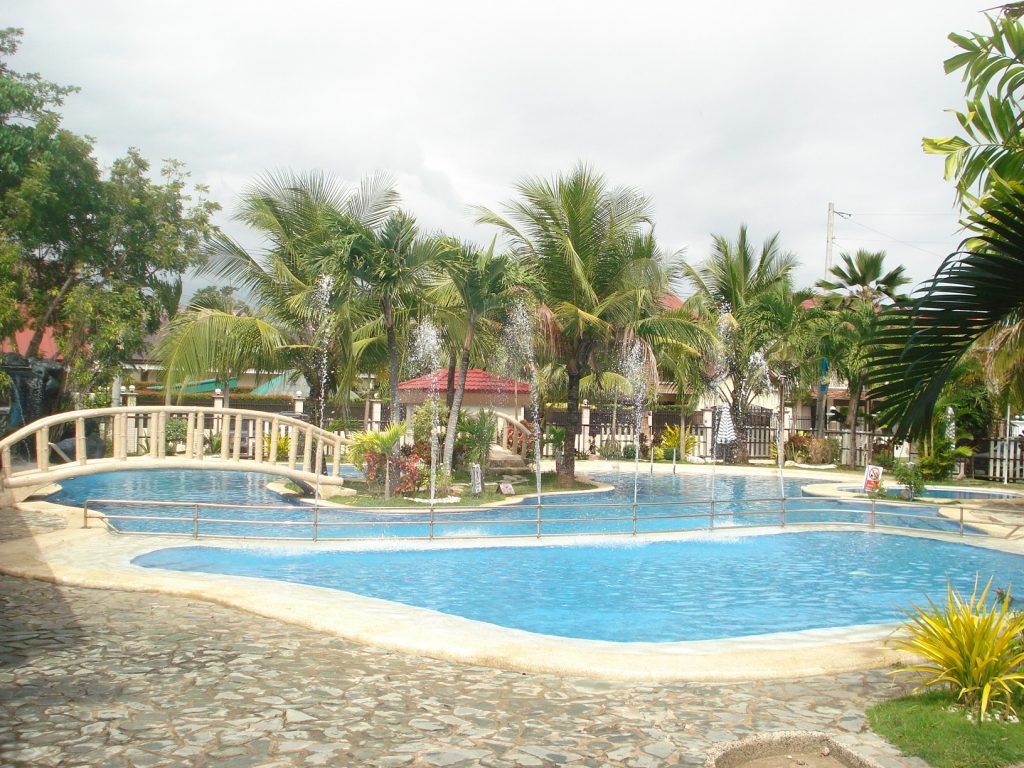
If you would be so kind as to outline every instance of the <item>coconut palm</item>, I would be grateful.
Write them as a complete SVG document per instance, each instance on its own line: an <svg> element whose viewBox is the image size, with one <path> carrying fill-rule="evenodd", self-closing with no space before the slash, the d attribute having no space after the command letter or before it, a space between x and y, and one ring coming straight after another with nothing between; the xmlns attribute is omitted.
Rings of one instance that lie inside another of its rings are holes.
<svg viewBox="0 0 1024 768"><path fill-rule="evenodd" d="M904 306L887 310L872 361L878 366L870 375L874 396L885 398L881 416L901 436L917 437L927 433L936 401L962 359L974 349L986 362L995 392L1024 403L1024 299L1020 287L1024 278L1024 108L1019 97L1024 76L1024 27L1017 13L1005 13L1002 18L989 18L989 32L949 36L961 50L945 62L946 72L961 72L967 97L966 108L955 113L965 136L924 140L925 151L946 156L946 178L956 181L957 198L967 212L965 226L971 234Z"/></svg>
<svg viewBox="0 0 1024 768"><path fill-rule="evenodd" d="M247 249L223 234L212 243L206 270L249 292L263 317L278 329L282 339L281 366L297 368L310 384L310 395L320 403L338 387L338 378L353 379L361 352L375 337L366 327L374 319L373 308L365 302L346 266L361 235L376 228L396 211L397 197L389 177L378 175L364 179L356 189L349 189L321 173L299 174L265 174L244 192L235 219L253 228L266 242L262 250ZM216 360L208 359L209 368L216 368Z"/></svg>
<svg viewBox="0 0 1024 768"><path fill-rule="evenodd" d="M427 299L447 321L445 325L456 340L461 336L461 342L454 379L442 459L444 468L450 473L452 468L459 413L462 404L472 351L482 325L495 322L507 306L512 291L520 282L515 262L508 256L494 253L494 241L485 251L469 243L461 243L449 240L441 245L445 248L444 259L440 262L439 278L427 295Z"/></svg>
<svg viewBox="0 0 1024 768"><path fill-rule="evenodd" d="M824 290L845 295L849 299L856 298L878 304L884 299L895 301L903 297L898 289L910 282L902 265L884 273L885 251L868 251L860 248L853 257L845 252L841 254L841 264L832 266L830 271L832 279L819 280L815 285Z"/></svg>
<svg viewBox="0 0 1024 768"><path fill-rule="evenodd" d="M242 315L204 307L191 307L173 317L154 348L153 354L167 372L164 385L169 394L181 385L193 383L212 375L224 392L224 405L229 406L230 394L229 382L247 370L254 369L263 372L277 370L283 367L288 346L285 336L273 323L260 316Z"/></svg>
<svg viewBox="0 0 1024 768"><path fill-rule="evenodd" d="M559 484L571 485L575 470L575 440L580 431L580 380L594 369L600 353L643 319L660 311L659 301L669 287L665 256L656 249L651 231L650 205L647 198L632 188L609 188L604 177L581 164L570 172L552 179L528 178L517 184L518 198L505 206L503 214L479 208L478 222L496 225L508 238L517 257L536 267L540 286L541 318L554 356L565 361L567 382L567 422Z"/></svg>
<svg viewBox="0 0 1024 768"><path fill-rule="evenodd" d="M394 211L377 225L363 226L350 218L348 222L356 237L342 264L342 274L352 278L359 295L376 310L376 319L368 328L380 327L386 344L391 423L397 423L401 418L398 397L400 350L399 335L436 261L448 249L443 241L434 237L421 237L415 218L405 211ZM368 345L373 338L368 336L361 341Z"/></svg>
<svg viewBox="0 0 1024 768"><path fill-rule="evenodd" d="M766 321L763 301L766 296L789 290L791 274L797 263L793 255L780 249L777 234L766 239L759 249L749 240L746 226L741 224L736 240L732 242L722 235L714 235L711 255L697 268L688 265L683 269L694 290L695 297L704 303L706 310L717 316L721 349L721 383L718 389L719 395L728 406L734 425L743 425L747 411L756 397L767 389L768 383L764 373L764 355L778 334L773 324ZM736 444L734 459L745 462L747 454L745 438L741 435ZM746 321L757 314L761 322L751 323Z"/></svg>
<svg viewBox="0 0 1024 768"><path fill-rule="evenodd" d="M915 294L911 302L885 310L872 355L873 369L870 376L873 397L883 399L880 415L900 436L921 437L930 427L934 405L959 361L976 345L984 344L987 359L1001 361L992 369L1006 376L997 389L1024 395L1022 328L1024 321L1024 295L1020 287L1024 282L1024 184L1006 183L993 188L986 197L984 208L968 218L974 231Z"/></svg>

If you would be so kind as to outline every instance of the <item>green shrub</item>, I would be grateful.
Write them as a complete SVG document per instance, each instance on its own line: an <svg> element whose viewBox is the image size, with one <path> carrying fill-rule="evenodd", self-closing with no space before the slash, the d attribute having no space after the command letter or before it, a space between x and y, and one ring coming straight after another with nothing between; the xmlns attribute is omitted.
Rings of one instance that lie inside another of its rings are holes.
<svg viewBox="0 0 1024 768"><path fill-rule="evenodd" d="M601 458L607 460L617 460L623 458L623 452L617 441L613 440L608 440L598 449L598 453Z"/></svg>
<svg viewBox="0 0 1024 768"><path fill-rule="evenodd" d="M666 458L666 448L662 446L653 446L651 449L651 454L654 461L664 461ZM671 449L668 449L670 454Z"/></svg>
<svg viewBox="0 0 1024 768"><path fill-rule="evenodd" d="M790 436L784 445L784 455L785 459L799 463L807 463L808 452L812 436L802 432L798 432Z"/></svg>
<svg viewBox="0 0 1024 768"><path fill-rule="evenodd" d="M167 420L165 428L165 440L167 453L173 454L176 450L177 445L184 442L187 438L187 420L182 417L172 417Z"/></svg>
<svg viewBox="0 0 1024 768"><path fill-rule="evenodd" d="M807 459L809 464L832 464L837 463L841 454L841 447L837 438L821 438L813 437L810 441L807 453Z"/></svg>
<svg viewBox="0 0 1024 768"><path fill-rule="evenodd" d="M635 444L630 443L623 446L622 449L622 459L634 460L637 456L637 450Z"/></svg>
<svg viewBox="0 0 1024 768"><path fill-rule="evenodd" d="M896 638L892 646L925 657L925 662L898 669L897 673L911 674L922 680L917 690L936 685L951 686L959 701L977 709L978 723L983 722L990 703L1002 707L1004 713L1013 713L1012 698L1015 690L1024 689L1024 656L1019 643L1019 636L1024 630L1024 614L1013 614L1010 609L1012 597L1006 593L1002 600L988 601L991 578L979 595L977 581L969 601L965 600L948 584L945 604L939 606L928 598L928 605L905 612L909 620L902 626L908 636Z"/></svg>
<svg viewBox="0 0 1024 768"><path fill-rule="evenodd" d="M926 489L925 480L920 466L916 464L903 461L895 461L892 467L892 475L897 482L905 486L911 499L924 493Z"/></svg>
<svg viewBox="0 0 1024 768"><path fill-rule="evenodd" d="M924 478L928 480L941 480L949 478L953 474L958 458L968 458L973 455L973 450L969 446L952 447L946 441L936 443L931 454L923 456L920 460L921 470Z"/></svg>

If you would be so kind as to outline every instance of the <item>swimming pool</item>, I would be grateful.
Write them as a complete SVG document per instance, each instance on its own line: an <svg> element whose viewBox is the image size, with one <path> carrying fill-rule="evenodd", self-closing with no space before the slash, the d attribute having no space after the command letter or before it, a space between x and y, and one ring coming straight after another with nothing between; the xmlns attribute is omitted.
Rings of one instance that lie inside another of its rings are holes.
<svg viewBox="0 0 1024 768"><path fill-rule="evenodd" d="M163 519L149 520L110 519L115 530L127 532L214 536L295 539L428 537L461 538L484 536L536 536L538 528L535 500L529 497L509 506L466 511L437 510L431 522L427 509L395 513L322 507L314 513L310 506L283 498L265 489L271 475L234 471L150 470L96 474L65 481L62 490L48 499L80 507L87 499L134 499L179 502L171 506L139 507L110 504L92 504L91 509L111 514L144 515ZM597 493L573 493L543 498L541 533L548 535L631 534L656 533L709 527L714 509L713 527L779 525L783 518L777 477L721 473L640 476L635 522L632 514L633 478L632 474L597 474L595 479L616 485L613 490ZM939 517L937 507L924 505L904 506L879 502L801 497L802 480L785 479L785 519L789 524L818 522L868 524L875 509L878 523L937 531L959 531L959 522ZM227 502L229 506L202 509L197 522L190 502ZM274 510L257 510L229 505L276 505ZM224 522L255 519L267 520L269 524Z"/></svg>
<svg viewBox="0 0 1024 768"><path fill-rule="evenodd" d="M158 550L136 557L132 563L143 567L246 576L327 587L544 635L623 642L667 642L737 637L778 632L892 622L902 618L901 608L943 595L947 581L969 593L976 577L999 586L1022 583L1023 556L925 538L855 531L830 531L751 536L704 536L699 540L571 546L503 547L415 550L302 552L193 546Z"/></svg>
<svg viewBox="0 0 1024 768"><path fill-rule="evenodd" d="M977 488L929 487L917 496L928 499L977 500L1010 499L1021 498L1021 494L1010 491L1004 491L991 489ZM886 495L893 498L898 498L903 487L897 484L885 487ZM851 493L863 493L863 486L838 486L836 490Z"/></svg>

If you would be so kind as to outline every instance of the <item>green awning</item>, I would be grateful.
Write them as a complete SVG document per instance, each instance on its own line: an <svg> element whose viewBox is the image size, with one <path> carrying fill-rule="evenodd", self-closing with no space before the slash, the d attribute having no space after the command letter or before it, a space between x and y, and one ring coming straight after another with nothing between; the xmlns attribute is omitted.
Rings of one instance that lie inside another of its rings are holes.
<svg viewBox="0 0 1024 768"><path fill-rule="evenodd" d="M174 389L174 394L188 394L213 393L215 389L221 386L216 379L209 379L185 385L176 385ZM233 388L237 386L237 378L231 378L228 383L228 388ZM155 391L163 391L163 385L149 386L148 389Z"/></svg>

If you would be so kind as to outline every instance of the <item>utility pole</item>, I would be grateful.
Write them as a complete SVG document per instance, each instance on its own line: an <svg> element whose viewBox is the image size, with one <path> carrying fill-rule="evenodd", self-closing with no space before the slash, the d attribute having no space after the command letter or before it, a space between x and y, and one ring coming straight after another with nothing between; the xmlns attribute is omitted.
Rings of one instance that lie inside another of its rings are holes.
<svg viewBox="0 0 1024 768"><path fill-rule="evenodd" d="M826 250L825 267L825 280L829 279L832 266L832 251L834 236L834 221L835 211L833 202L828 202L827 229Z"/></svg>
<svg viewBox="0 0 1024 768"><path fill-rule="evenodd" d="M817 437L823 438L825 434L826 403L828 386L830 377L829 363L826 357L821 359L821 377L819 382L815 424L815 433ZM828 202L825 265L825 280L831 279L832 259L832 251L834 236L834 220L835 212L834 203Z"/></svg>

